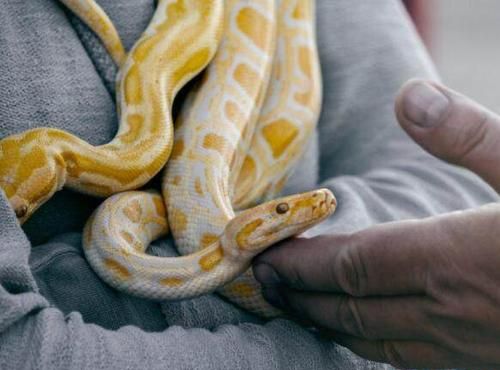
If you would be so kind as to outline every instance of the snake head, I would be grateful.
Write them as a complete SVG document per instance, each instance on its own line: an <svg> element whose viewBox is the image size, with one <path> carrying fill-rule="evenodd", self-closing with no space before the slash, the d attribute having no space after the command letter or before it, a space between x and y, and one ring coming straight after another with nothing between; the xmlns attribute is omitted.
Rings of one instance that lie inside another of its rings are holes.
<svg viewBox="0 0 500 370"><path fill-rule="evenodd" d="M315 191L289 196L268 202L240 213L226 226L225 235L226 240L235 240L239 250L257 254L273 244L287 238L301 233L324 220L336 210L336 199L329 189L321 189Z"/></svg>
<svg viewBox="0 0 500 370"><path fill-rule="evenodd" d="M31 130L22 135L14 135L0 141L0 187L4 192L12 207L20 223L24 223L33 213L37 209L50 198L59 187L58 178L59 178L57 161L53 157L49 157L47 152L43 148L39 141L30 137L35 134L35 130Z"/></svg>

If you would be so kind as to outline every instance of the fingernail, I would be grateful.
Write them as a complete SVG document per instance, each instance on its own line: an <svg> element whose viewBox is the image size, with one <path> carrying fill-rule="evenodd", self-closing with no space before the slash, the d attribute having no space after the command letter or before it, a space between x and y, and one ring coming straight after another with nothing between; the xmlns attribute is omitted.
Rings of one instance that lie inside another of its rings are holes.
<svg viewBox="0 0 500 370"><path fill-rule="evenodd" d="M254 275L257 280L263 285L268 286L278 285L280 283L280 279L278 275L274 269L269 264L261 263L254 266Z"/></svg>
<svg viewBox="0 0 500 370"><path fill-rule="evenodd" d="M428 128L435 127L441 123L443 118L449 107L449 99L437 89L428 83L422 82L416 82L405 94L403 101L403 111L406 118L416 125L421 127Z"/></svg>

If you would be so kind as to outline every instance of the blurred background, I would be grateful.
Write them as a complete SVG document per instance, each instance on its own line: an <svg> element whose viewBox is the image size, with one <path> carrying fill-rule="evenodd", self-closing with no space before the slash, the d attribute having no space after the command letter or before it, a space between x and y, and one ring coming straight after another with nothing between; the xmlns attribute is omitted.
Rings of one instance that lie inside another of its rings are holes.
<svg viewBox="0 0 500 370"><path fill-rule="evenodd" d="M439 72L445 83L451 87L475 99L495 112L500 113L500 0L404 0L406 5L436 64Z"/></svg>

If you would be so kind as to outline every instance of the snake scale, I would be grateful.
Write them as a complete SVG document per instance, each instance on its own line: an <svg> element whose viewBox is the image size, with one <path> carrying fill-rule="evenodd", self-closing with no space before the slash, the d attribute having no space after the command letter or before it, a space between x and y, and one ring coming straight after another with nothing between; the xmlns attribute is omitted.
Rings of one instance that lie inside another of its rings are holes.
<svg viewBox="0 0 500 370"><path fill-rule="evenodd" d="M5 159L17 164L14 170L0 160L0 185L4 188L20 220L24 220L65 183L77 190L103 196L121 192L105 200L88 221L84 231L84 251L89 262L100 276L112 286L136 295L156 299L178 299L192 297L217 290L235 303L255 313L269 317L280 314L262 298L259 287L248 268L254 256L277 241L300 233L325 219L335 210L336 202L330 191L323 189L272 200L279 193L304 149L318 119L321 97L321 81L315 40L313 0L228 0L224 1L160 0L150 25L127 56L111 22L93 0L61 0L96 33L121 69L118 78L118 100L121 122L116 138L110 144L93 148L66 134L59 137L61 142L50 138L51 129L38 129L21 134L1 140L0 147L5 154L4 143L14 139L19 148L29 147L27 136L47 149L44 162L31 168L20 163L21 154ZM144 253L150 242L168 232L169 226L182 257L160 258ZM173 98L180 88L208 65L202 78L188 95L176 124L174 136L170 113ZM162 185L163 196L153 191L122 191L139 187L158 172L168 159ZM50 160L55 161L56 185L33 190L42 175L33 173L50 166ZM122 161L113 168L107 152L117 155Z"/></svg>

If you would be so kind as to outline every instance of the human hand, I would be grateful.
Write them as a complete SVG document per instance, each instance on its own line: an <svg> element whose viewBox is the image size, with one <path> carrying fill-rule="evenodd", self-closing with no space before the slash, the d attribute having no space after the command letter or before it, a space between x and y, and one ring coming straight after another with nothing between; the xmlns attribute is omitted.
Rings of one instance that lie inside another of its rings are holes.
<svg viewBox="0 0 500 370"><path fill-rule="evenodd" d="M270 249L257 258L254 265L255 276L262 283L265 297L272 303L304 319L311 321L335 340L363 357L401 367L500 367L500 204L492 204L473 210L462 211L421 220L388 223L348 235L322 236L310 239L295 238ZM500 119L467 98L434 83L412 81L403 87L397 99L396 112L401 125L415 141L431 153L450 162L469 168L484 178L498 191L500 187Z"/></svg>

